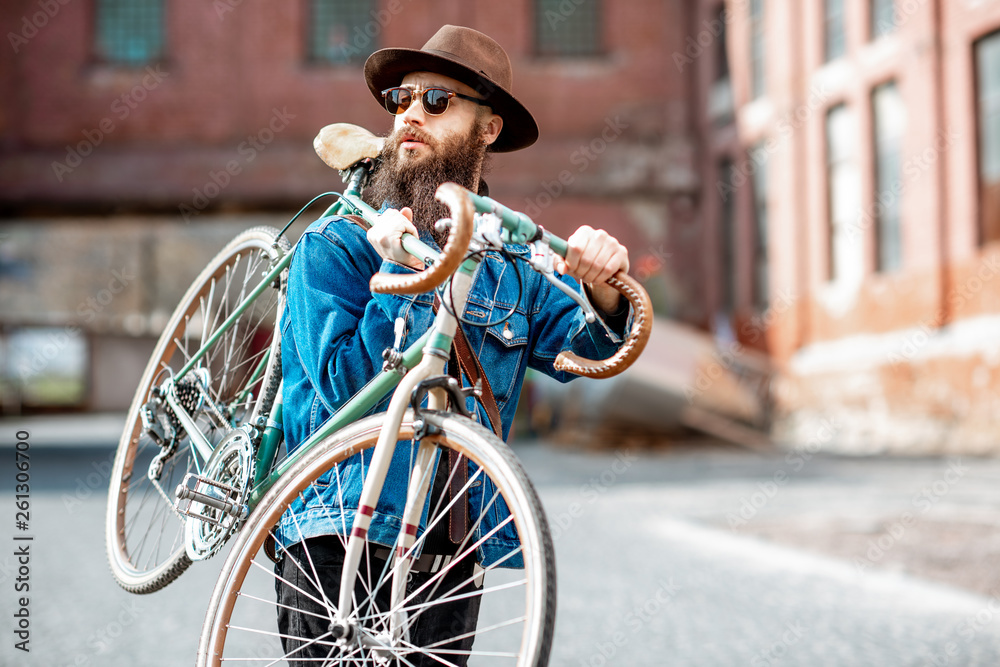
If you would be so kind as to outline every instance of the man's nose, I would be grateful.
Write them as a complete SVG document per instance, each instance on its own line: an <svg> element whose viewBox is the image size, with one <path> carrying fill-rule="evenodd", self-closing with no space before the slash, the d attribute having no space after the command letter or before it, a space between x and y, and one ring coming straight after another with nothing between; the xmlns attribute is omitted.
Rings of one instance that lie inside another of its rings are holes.
<svg viewBox="0 0 1000 667"><path fill-rule="evenodd" d="M426 119L421 100L416 95L407 108L400 116L401 121L408 124L423 125Z"/></svg>

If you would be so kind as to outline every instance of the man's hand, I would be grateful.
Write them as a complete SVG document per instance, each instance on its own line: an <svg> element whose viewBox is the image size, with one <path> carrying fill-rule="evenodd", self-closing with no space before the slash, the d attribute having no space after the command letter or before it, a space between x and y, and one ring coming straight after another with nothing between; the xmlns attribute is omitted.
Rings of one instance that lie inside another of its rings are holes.
<svg viewBox="0 0 1000 667"><path fill-rule="evenodd" d="M405 207L400 210L388 209L377 217L375 222L367 232L367 239L375 249L381 257L420 270L425 268L421 261L402 248L402 233L409 233L417 238L418 232L412 221L413 213L409 207Z"/></svg>
<svg viewBox="0 0 1000 667"><path fill-rule="evenodd" d="M604 313L613 313L619 309L620 293L606 283L607 279L619 271L629 272L628 250L613 237L603 230L596 230L584 224L567 239L568 250L565 258L555 257L555 268L559 273L569 275L588 285L593 299L593 305Z"/></svg>

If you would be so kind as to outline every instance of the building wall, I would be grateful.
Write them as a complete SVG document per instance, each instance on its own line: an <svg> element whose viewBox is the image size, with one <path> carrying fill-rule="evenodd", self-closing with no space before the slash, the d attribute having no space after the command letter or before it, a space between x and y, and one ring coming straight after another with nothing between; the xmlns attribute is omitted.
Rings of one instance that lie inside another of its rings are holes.
<svg viewBox="0 0 1000 667"><path fill-rule="evenodd" d="M768 91L764 99L750 100L748 66L732 55L740 141L744 147L773 139L774 151L768 151L771 307L755 315L766 322L767 347L787 374L779 392L782 410L776 433L785 440L806 441L832 419L836 426L830 446L869 451L875 449L996 451L999 447L995 397L1000 395L999 281L994 281L1000 258L996 244L978 244L978 145L973 42L1000 27L1000 7L994 3L898 0L896 31L877 39L869 39L868 0L846 0L847 53L833 62L824 63L823 2L766 1ZM881 273L876 268L876 225L877 193L874 164L872 94L876 85L895 80L906 109L901 162L902 267ZM831 108L845 103L856 119L853 141L860 199L853 209L846 278L830 280L832 248L826 119ZM729 46L732 54L749 52L748 2L729 2L736 16Z"/></svg>
<svg viewBox="0 0 1000 667"><path fill-rule="evenodd" d="M331 122L353 122L380 133L389 130L392 120L369 94L358 66L323 66L304 62L305 2L239 4L219 14L228 3L166 3L168 57L149 72L94 65L90 55L94 0L66 4L17 54L5 50L0 59L0 72L13 95L2 122L4 179L0 199L7 204L53 199L68 202L122 200L173 207L230 157L242 162L243 172L217 200L297 202L337 179L311 152L311 141L321 126ZM603 3L605 56L586 58L541 58L533 55L533 2L524 0L505 3L413 0L375 1L387 18L373 29L379 44L418 47L444 22L462 23L490 32L504 45L512 59L515 75L514 93L534 112L543 138L535 150L500 158L493 177L498 191L513 196L536 192L547 176L583 166L571 161L575 149L600 137L609 124L620 129L613 140L655 148L667 139L689 142L690 118L685 80L674 73L668 55L680 47L684 36L681 3L654 0L632 3ZM606 184L604 150L591 159L574 190L602 194L661 185L656 178L688 186L691 156L676 148L673 155L657 154ZM238 149L271 124L277 108L289 121L253 160ZM104 135L80 167L59 177L50 166L98 134ZM0 11L3 25L14 25L37 9L35 1L7 2Z"/></svg>
<svg viewBox="0 0 1000 667"><path fill-rule="evenodd" d="M182 289L194 274L185 267L215 253L235 222L228 214L266 209L288 215L319 192L340 188L340 178L315 156L311 142L321 127L332 122L352 122L382 134L391 127L391 117L372 99L358 66L323 66L305 62L306 1L264 3L221 0L211 3L165 2L166 57L160 63L133 69L96 64L93 58L95 0L52 3L47 16L37 0L13 0L0 5L0 25L23 38L0 52L0 214L7 218L0 247L0 338L27 326L80 326L92 363L86 408L117 409L125 407L108 377L126 383L141 370L134 364L110 371L112 343L131 337L148 346L162 324L171 283ZM603 54L584 58L543 58L534 54L534 1L376 0L370 21L362 26L380 46L420 47L443 23L465 24L494 36L510 54L514 70L514 93L534 114L542 133L539 143L525 152L495 156L489 180L493 196L565 236L582 223L607 228L629 246L635 271L654 296L658 311L701 323L706 321L701 291L698 141L691 102L694 80L676 67L671 55L681 51L692 19L680 0L601 1ZM97 320L81 322L75 308L103 290L109 269L100 258L109 253L125 253L150 283L110 302ZM149 266L147 258L163 259L160 243L179 249L183 267ZM130 252L137 242L158 244L145 257ZM562 3L562 18L574 12L574 3Z"/></svg>

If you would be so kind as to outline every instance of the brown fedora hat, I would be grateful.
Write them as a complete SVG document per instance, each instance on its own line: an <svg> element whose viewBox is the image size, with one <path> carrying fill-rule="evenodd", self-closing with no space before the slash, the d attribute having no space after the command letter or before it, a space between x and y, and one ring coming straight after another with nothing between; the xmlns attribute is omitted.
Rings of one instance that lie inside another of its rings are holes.
<svg viewBox="0 0 1000 667"><path fill-rule="evenodd" d="M538 136L537 124L530 113L510 92L512 84L512 68L507 54L497 42L483 33L467 27L444 25L420 49L388 48L376 51L366 61L364 71L368 87L378 102L383 103L381 91L398 85L407 74L424 71L438 73L458 80L472 87L504 121L503 128L491 148L494 152L508 152L528 147L535 142Z"/></svg>

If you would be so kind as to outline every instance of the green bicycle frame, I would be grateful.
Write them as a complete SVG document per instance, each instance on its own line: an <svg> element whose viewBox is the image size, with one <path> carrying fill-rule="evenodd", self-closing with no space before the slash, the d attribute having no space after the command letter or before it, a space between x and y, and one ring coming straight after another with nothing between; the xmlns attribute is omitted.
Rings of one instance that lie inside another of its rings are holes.
<svg viewBox="0 0 1000 667"><path fill-rule="evenodd" d="M256 480L248 501L251 511L271 487L302 456L318 442L364 415L402 381L401 369L412 370L421 360L428 350L435 350L447 356L451 348L454 337L441 331L436 323L432 327L404 350L399 370L382 370L333 414L328 420L288 456L272 469L273 460L282 436L281 425L276 420L271 422L262 437L262 442L257 454L257 470L262 472ZM458 270L471 276L479 260L466 260ZM279 415L283 405L278 398L274 408L275 416ZM436 255L436 251L425 246L428 253ZM262 473L269 470L269 474Z"/></svg>
<svg viewBox="0 0 1000 667"><path fill-rule="evenodd" d="M318 442L365 414L398 385L402 378L400 370L411 370L420 362L427 347L449 354L453 337L439 331L435 325L403 352L399 370L383 370L350 399L318 430L276 466L274 462L283 437L281 418L283 406L279 391L256 452L256 474L248 501L251 512L267 492L294 463ZM505 242L524 243L535 238L542 238L559 256L566 256L566 242L539 227L525 215L511 210L491 199L469 194L477 212L494 214L501 220ZM264 277L201 347L195 352L175 377L184 377L265 290L277 281L290 264L293 251L280 256ZM361 200L359 189L360 179L356 170L349 178L349 188L322 216L352 214L370 218L379 213ZM403 234L403 246L407 251L429 264L440 255L437 251L411 235ZM188 428L193 446L205 460L211 455L212 446L196 428ZM253 372L250 385L263 374L269 359L268 351ZM458 270L471 275L478 261L469 259ZM171 402L182 423L187 416L180 407ZM288 223L292 223L305 208Z"/></svg>

